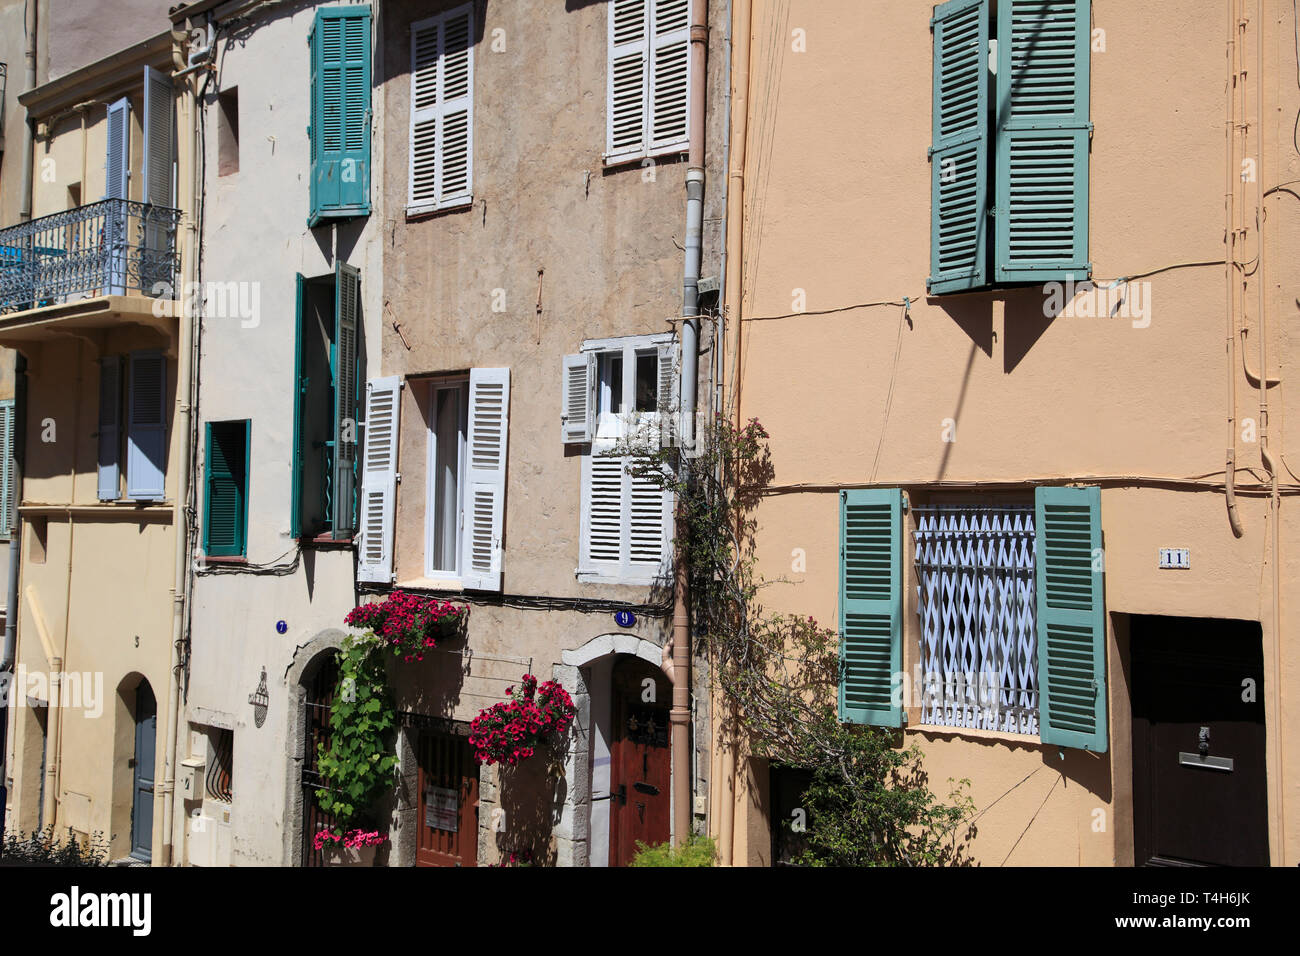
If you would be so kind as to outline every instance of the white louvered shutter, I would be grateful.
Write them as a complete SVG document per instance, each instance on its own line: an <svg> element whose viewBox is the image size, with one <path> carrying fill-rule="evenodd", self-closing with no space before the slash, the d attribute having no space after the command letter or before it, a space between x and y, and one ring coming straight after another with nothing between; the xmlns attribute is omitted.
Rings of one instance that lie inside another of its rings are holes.
<svg viewBox="0 0 1300 956"><path fill-rule="evenodd" d="M650 114L648 139L650 152L686 144L689 130L690 53L689 46L690 0L651 0L654 14L649 96Z"/></svg>
<svg viewBox="0 0 1300 956"><path fill-rule="evenodd" d="M562 395L562 439L564 443L586 443L592 440L595 403L595 355L591 353L565 355L563 362Z"/></svg>
<svg viewBox="0 0 1300 956"><path fill-rule="evenodd" d="M397 479L397 444L402 383L399 376L373 379L367 383L359 554L357 576L359 581L387 584L393 580L393 551L395 502Z"/></svg>
<svg viewBox="0 0 1300 956"><path fill-rule="evenodd" d="M625 483L625 459L620 456L593 453L591 457L586 520L586 563L591 566L600 565L602 570L614 571L623 564L626 539L625 531L627 523L624 519Z"/></svg>
<svg viewBox="0 0 1300 956"><path fill-rule="evenodd" d="M676 343L665 343L658 346L657 363L658 380L657 385L657 409L660 443L666 447L675 443L680 428L677 417L680 410L679 386L680 366L678 359L679 350Z"/></svg>
<svg viewBox="0 0 1300 956"><path fill-rule="evenodd" d="M638 155L645 150L647 125L650 0L613 0L610 6L607 76L607 158L614 159Z"/></svg>
<svg viewBox="0 0 1300 956"><path fill-rule="evenodd" d="M472 200L473 80L473 32L472 5L467 5L412 25L411 36L410 173L408 211L421 212L464 203Z"/></svg>
<svg viewBox="0 0 1300 956"><path fill-rule="evenodd" d="M131 352L129 366L127 469L128 497L137 500L161 500L165 495L164 480L167 454L166 439L166 358L159 350Z"/></svg>
<svg viewBox="0 0 1300 956"><path fill-rule="evenodd" d="M627 563L629 572L640 574L655 573L664 567L669 545L669 511L671 496L652 478L627 474L626 479L629 510Z"/></svg>
<svg viewBox="0 0 1300 956"><path fill-rule="evenodd" d="M507 454L509 396L509 368L477 368L471 370L465 481L463 553L461 563L463 587L471 589L500 590L503 561L502 542Z"/></svg>
<svg viewBox="0 0 1300 956"><path fill-rule="evenodd" d="M99 399L97 483L99 500L116 500L120 492L120 471L121 377L122 363L121 356L107 356L100 359L100 395Z"/></svg>

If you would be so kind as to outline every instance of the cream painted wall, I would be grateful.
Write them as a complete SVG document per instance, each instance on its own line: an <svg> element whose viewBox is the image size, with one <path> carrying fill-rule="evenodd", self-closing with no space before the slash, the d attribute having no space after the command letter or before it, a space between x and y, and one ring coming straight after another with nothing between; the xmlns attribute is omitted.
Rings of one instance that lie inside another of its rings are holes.
<svg viewBox="0 0 1300 956"><path fill-rule="evenodd" d="M1038 483L1109 478L1102 493L1108 612L1242 618L1262 622L1266 685L1284 688L1284 715L1266 691L1272 861L1293 863L1300 852L1300 751L1292 696L1298 659L1293 603L1285 600L1300 571L1300 525L1283 498L1283 674L1275 668L1267 498L1238 497L1246 534L1238 541L1229 530L1221 490L1226 440L1224 240L1225 8L1216 2L1194 12L1173 2L1093 2L1093 26L1105 30L1105 51L1092 53L1090 255L1099 282L1187 263L1211 262L1149 277L1150 326L1136 328L1130 318L1045 318L1041 288L926 297L930 241L931 5L927 3L755 2L744 239L740 418L757 417L771 434L776 486L817 488L767 499L759 512L763 575L793 579L766 591L767 606L837 620L838 485L870 484L920 489L938 482ZM937 791L949 776L970 777L981 810L1031 772L1033 776L980 818L975 850L981 863L1097 865L1132 862L1131 765L1123 635L1110 634L1111 751L1105 758L1067 751L1064 762L1032 739L910 730ZM1296 386L1284 372L1294 351L1295 259L1300 233L1292 196L1268 197L1265 272L1272 374L1283 368L1283 384L1269 392L1271 445L1286 450L1286 408ZM1251 138L1264 188L1300 177L1290 125L1298 109L1290 6L1264 2L1264 145ZM918 650L914 574L908 561L904 642L910 664ZM1238 440L1239 484L1254 484L1262 473L1258 445ZM1258 367L1257 274L1245 295L1250 368ZM1158 571L1159 547L1190 547L1191 571ZM1238 367L1238 417L1258 418L1258 394ZM1246 51L1253 122L1256 67L1252 18ZM804 290L807 310L832 313L752 322L792 312L796 290ZM762 840L737 838L741 859L764 859ZM1255 222L1255 185L1244 184L1247 224ZM1278 832L1277 793L1287 793L1286 834ZM794 548L807 551L807 573L790 573ZM806 31L807 52L794 53L789 37L796 28ZM909 322L899 306L853 307L911 297ZM1250 261L1259 246L1252 224L1242 257ZM1108 812L1108 829L1094 834L1092 811ZM1282 728L1285 772L1272 744ZM1034 826L1011 854L1011 846L1032 817ZM738 818L757 812L738 801Z"/></svg>

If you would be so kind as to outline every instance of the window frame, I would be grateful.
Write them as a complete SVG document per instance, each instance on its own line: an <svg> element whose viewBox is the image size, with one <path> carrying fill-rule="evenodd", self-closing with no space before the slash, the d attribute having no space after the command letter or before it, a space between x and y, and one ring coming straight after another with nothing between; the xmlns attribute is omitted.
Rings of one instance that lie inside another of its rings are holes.
<svg viewBox="0 0 1300 956"><path fill-rule="evenodd" d="M463 569L461 565L465 519L466 473L466 460L469 420L470 378L468 372L436 376L428 380L429 415L426 434L425 536L424 577L429 580L461 583ZM443 391L458 391L460 404L458 419L456 518L457 525L454 552L455 570L435 569L433 563L440 511L436 498L437 438L437 410L438 392Z"/></svg>
<svg viewBox="0 0 1300 956"><path fill-rule="evenodd" d="M634 566L624 558L618 565L592 561L588 553L591 520L593 459L601 450L613 447L626 432L621 426L614 437L599 436L601 412L595 413L593 439L582 446L579 545L579 561L575 575L580 582L648 586L662 583L671 572L673 555L674 509L674 495L665 494L663 524L664 555L659 567L652 571L642 566ZM624 363L623 389L625 398L630 394L635 407L635 358L638 352L653 351L657 354L659 346L674 342L673 333L650 334L583 341L581 354L597 354L597 368L596 409L602 407L599 356L621 351ZM636 419L636 427L657 422L658 412L630 412ZM630 538L631 526L623 526L621 548L626 547Z"/></svg>

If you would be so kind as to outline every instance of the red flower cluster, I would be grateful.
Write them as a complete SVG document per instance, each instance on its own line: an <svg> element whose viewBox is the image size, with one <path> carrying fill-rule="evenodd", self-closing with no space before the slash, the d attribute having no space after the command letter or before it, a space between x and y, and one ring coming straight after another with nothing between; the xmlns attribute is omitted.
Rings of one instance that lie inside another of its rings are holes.
<svg viewBox="0 0 1300 956"><path fill-rule="evenodd" d="M459 624L468 609L448 602L395 590L382 602L366 603L356 607L344 618L347 625L371 631L390 645L395 655L402 656L405 662L423 659L424 652L436 645L436 634Z"/></svg>
<svg viewBox="0 0 1300 956"><path fill-rule="evenodd" d="M561 736L572 723L576 715L576 709L568 693L554 680L539 684L533 675L525 674L519 692L512 686L505 691L513 696L511 700L495 704L481 711L471 723L469 742L475 749L478 763L514 765L535 754L537 748L551 735Z"/></svg>
<svg viewBox="0 0 1300 956"><path fill-rule="evenodd" d="M330 830L324 829L317 832L313 839L313 845L316 850L320 850L328 844L341 845L349 848L380 845L388 840L387 835L382 834L378 831L366 831L359 828L347 832L341 836Z"/></svg>

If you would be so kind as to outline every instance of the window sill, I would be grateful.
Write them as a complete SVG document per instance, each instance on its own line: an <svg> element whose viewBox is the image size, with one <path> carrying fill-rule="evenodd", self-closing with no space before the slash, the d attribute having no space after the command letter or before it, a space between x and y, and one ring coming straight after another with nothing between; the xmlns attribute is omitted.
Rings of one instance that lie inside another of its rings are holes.
<svg viewBox="0 0 1300 956"><path fill-rule="evenodd" d="M913 724L909 722L904 728L904 732L925 734L929 737L948 736L977 740L993 741L1035 749L1044 746L1038 734L1019 734L1010 732L927 724Z"/></svg>
<svg viewBox="0 0 1300 956"><path fill-rule="evenodd" d="M603 165L605 169L613 169L639 163L646 159L662 158L670 156L686 155L689 151L689 141L683 141L654 148L603 154Z"/></svg>
<svg viewBox="0 0 1300 956"><path fill-rule="evenodd" d="M248 560L245 555L233 556L219 556L205 555L203 563L206 565L248 565Z"/></svg>
<svg viewBox="0 0 1300 956"><path fill-rule="evenodd" d="M398 589L403 588L416 588L424 590L454 592L463 592L465 588L459 578L438 578L420 577L395 582L394 587Z"/></svg>
<svg viewBox="0 0 1300 956"><path fill-rule="evenodd" d="M473 197L472 196L438 203L405 206L405 216L408 221L432 216L439 213L470 209L473 204Z"/></svg>
<svg viewBox="0 0 1300 956"><path fill-rule="evenodd" d="M667 585L671 580L671 573L667 571L655 573L636 574L606 571L578 569L574 574L580 583L617 585L645 587L660 585Z"/></svg>
<svg viewBox="0 0 1300 956"><path fill-rule="evenodd" d="M354 537L336 539L328 534L313 536L300 536L297 541L301 547L310 547L320 549L350 549L354 543Z"/></svg>

